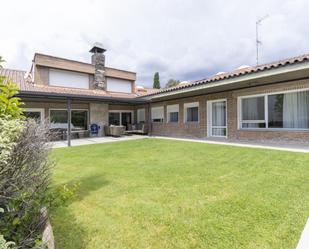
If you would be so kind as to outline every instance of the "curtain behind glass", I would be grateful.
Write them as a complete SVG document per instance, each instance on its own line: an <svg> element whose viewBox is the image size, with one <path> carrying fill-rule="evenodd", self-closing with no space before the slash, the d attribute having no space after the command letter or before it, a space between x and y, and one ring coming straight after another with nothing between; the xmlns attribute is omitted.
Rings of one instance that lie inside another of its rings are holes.
<svg viewBox="0 0 309 249"><path fill-rule="evenodd" d="M250 98L242 99L242 120L263 120L265 119L264 96L262 97L254 97Z"/></svg>
<svg viewBox="0 0 309 249"><path fill-rule="evenodd" d="M212 135L215 136L226 136L226 128L218 128L221 126L226 126L226 104L223 100L222 102L216 102L212 103L212 124L213 128L212 129Z"/></svg>
<svg viewBox="0 0 309 249"><path fill-rule="evenodd" d="M306 92L300 92L290 93L284 94L283 105L283 127L286 128L291 128L308 129L309 127L309 91L304 91Z"/></svg>
<svg viewBox="0 0 309 249"><path fill-rule="evenodd" d="M216 103L212 103L212 125L215 126L226 126L226 109L225 102L214 102Z"/></svg>

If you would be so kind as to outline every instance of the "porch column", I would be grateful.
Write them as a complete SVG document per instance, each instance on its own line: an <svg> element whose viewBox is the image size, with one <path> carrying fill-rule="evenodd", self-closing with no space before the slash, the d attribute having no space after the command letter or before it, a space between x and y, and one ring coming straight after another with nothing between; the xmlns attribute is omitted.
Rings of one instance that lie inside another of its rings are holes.
<svg viewBox="0 0 309 249"><path fill-rule="evenodd" d="M68 147L69 146L71 146L71 100L69 97L67 100L67 107L68 119L67 123L68 122L67 140Z"/></svg>
<svg viewBox="0 0 309 249"><path fill-rule="evenodd" d="M149 136L152 136L152 123L151 120L152 122L151 117L151 107L149 102L148 107L148 122L149 132Z"/></svg>

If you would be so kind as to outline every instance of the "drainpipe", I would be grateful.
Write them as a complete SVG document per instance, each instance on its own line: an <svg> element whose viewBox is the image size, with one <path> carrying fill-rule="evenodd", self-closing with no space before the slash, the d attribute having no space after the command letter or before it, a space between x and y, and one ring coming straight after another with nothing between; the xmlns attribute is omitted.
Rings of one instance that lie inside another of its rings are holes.
<svg viewBox="0 0 309 249"><path fill-rule="evenodd" d="M69 97L67 100L67 104L68 120L68 126L67 139L67 143L70 148L71 144L71 100Z"/></svg>

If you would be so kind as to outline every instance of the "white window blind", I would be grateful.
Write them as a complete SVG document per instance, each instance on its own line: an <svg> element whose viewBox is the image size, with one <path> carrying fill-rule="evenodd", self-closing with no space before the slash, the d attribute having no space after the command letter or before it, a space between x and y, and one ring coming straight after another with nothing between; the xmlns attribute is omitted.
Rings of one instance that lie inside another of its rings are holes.
<svg viewBox="0 0 309 249"><path fill-rule="evenodd" d="M177 104L173 105L168 105L167 107L167 111L168 113L175 112L179 112L179 105Z"/></svg>
<svg viewBox="0 0 309 249"><path fill-rule="evenodd" d="M143 107L142 109L138 109L137 112L137 121L138 123L145 122L145 110Z"/></svg>
<svg viewBox="0 0 309 249"><path fill-rule="evenodd" d="M151 109L151 113L152 121L155 122L162 122L164 118L164 108L163 106L161 107L152 107Z"/></svg>
<svg viewBox="0 0 309 249"><path fill-rule="evenodd" d="M167 122L172 123L178 122L179 118L179 105L177 104L173 105L168 105L167 108Z"/></svg>
<svg viewBox="0 0 309 249"><path fill-rule="evenodd" d="M89 78L88 74L82 73L73 72L64 70L58 70L50 69L49 72L49 85L56 86L67 87L74 88L78 88L89 89Z"/></svg>
<svg viewBox="0 0 309 249"><path fill-rule="evenodd" d="M127 80L112 78L107 78L107 91L115 92L119 92L130 93L132 92L132 82Z"/></svg>

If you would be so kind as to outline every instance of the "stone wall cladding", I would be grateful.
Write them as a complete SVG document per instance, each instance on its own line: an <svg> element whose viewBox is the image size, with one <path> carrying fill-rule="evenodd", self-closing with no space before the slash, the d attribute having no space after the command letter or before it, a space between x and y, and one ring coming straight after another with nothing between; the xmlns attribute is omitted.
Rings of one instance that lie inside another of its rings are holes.
<svg viewBox="0 0 309 249"><path fill-rule="evenodd" d="M164 106L165 116L164 114L165 119L163 123L151 123L152 131L152 135L195 138L207 138L207 101L218 99L227 99L227 121L228 129L227 131L228 139L233 140L239 140L270 141L278 142L282 141L287 142L309 143L309 131L285 131L263 130L242 130L238 129L237 116L237 98L240 96L252 95L257 94L272 93L291 90L304 89L309 89L309 79L304 80L294 81L264 86L254 87L245 89L212 94L203 95L196 97L182 98L175 100L152 103L151 106ZM199 123L191 123L187 124L183 122L183 111L184 103L196 102L197 100L199 103L199 114L200 116ZM166 123L166 106L172 104L179 104L179 122L175 124L175 123Z"/></svg>
<svg viewBox="0 0 309 249"><path fill-rule="evenodd" d="M94 80L92 83L92 87L95 89L106 90L106 86L105 67L105 55L102 53L98 53L96 52L92 55L91 60L92 58L92 63L94 66L95 67Z"/></svg>
<svg viewBox="0 0 309 249"><path fill-rule="evenodd" d="M105 103L97 102L92 102L89 104L90 114L90 123L88 124L92 124L94 123L100 126L99 132L98 136L103 136L104 130L104 126L108 125L109 119L108 121L109 116L108 115L109 105Z"/></svg>

